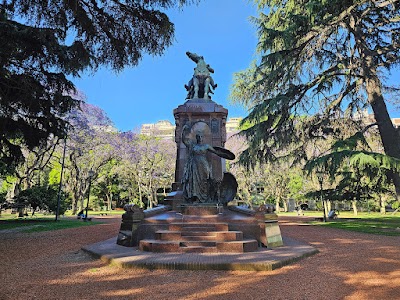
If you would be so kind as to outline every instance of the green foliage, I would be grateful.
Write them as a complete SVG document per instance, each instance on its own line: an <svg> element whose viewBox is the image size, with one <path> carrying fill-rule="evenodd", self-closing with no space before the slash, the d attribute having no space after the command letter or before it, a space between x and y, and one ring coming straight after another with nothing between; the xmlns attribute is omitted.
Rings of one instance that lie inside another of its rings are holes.
<svg viewBox="0 0 400 300"><path fill-rule="evenodd" d="M2 180L2 181L0 189L0 192L7 192L7 190L11 187L13 182L16 182L17 178L13 176L8 175L7 177L6 175L4 180Z"/></svg>
<svg viewBox="0 0 400 300"><path fill-rule="evenodd" d="M174 39L174 26L162 10L198 1L184 0L120 1L47 1L5 0L0 3L0 34L1 38L0 57L0 126L1 130L0 141L0 174L12 173L17 165L23 161L21 147L25 146L29 149L45 144L50 136L64 137L67 133L68 123L65 117L71 110L79 105L78 97L75 93L75 87L67 76L78 77L84 70L95 71L103 65L119 72L126 66L134 66L138 64L144 53L152 55L161 55Z"/></svg>
<svg viewBox="0 0 400 300"><path fill-rule="evenodd" d="M61 164L56 161L56 162L53 163L53 168L50 170L49 175L49 180L48 184L51 185L56 185L60 183L61 173Z"/></svg>
<svg viewBox="0 0 400 300"><path fill-rule="evenodd" d="M371 177L377 176L377 173L385 170L400 171L400 159L395 158L379 153L363 151L364 150L341 150L324 155L308 162L305 167L310 173L311 170L320 169L326 170L333 178L341 168L346 165L346 166L364 170L364 171L369 173Z"/></svg>
<svg viewBox="0 0 400 300"><path fill-rule="evenodd" d="M30 205L34 213L38 209L44 209L50 212L55 213L57 208L58 195L56 187L36 186L22 191L13 199L18 203L26 206ZM66 204L63 197L60 202L60 209L59 213L63 215L67 208L67 202Z"/></svg>
<svg viewBox="0 0 400 300"><path fill-rule="evenodd" d="M304 187L304 179L301 173L293 173L289 175L291 176L290 177L288 185L289 193L289 197L296 199L300 199L304 197L304 195L302 195L302 191Z"/></svg>
<svg viewBox="0 0 400 300"><path fill-rule="evenodd" d="M235 75L235 81L231 95L234 102L241 103L252 111L243 121L244 127L243 134L247 137L249 146L240 157L240 162L250 165L281 158L295 162L304 162L310 157L309 148L324 142L331 136L336 139L363 131L364 124L354 116L368 107L372 107L386 155L400 159L400 138L394 129L386 109L382 93L387 90L398 92L396 87L386 87L384 75L400 63L399 41L400 31L400 7L397 2L357 1L278 0L255 0L259 10L259 17L252 19L258 27L258 59L246 70ZM353 156L358 164L369 163L363 155ZM385 158L373 157L383 163L392 163Z"/></svg>
<svg viewBox="0 0 400 300"><path fill-rule="evenodd" d="M333 186L332 192L327 194L328 190L324 190L324 199L337 200L355 200L360 201L374 198L374 194L390 194L394 192L389 185L392 179L391 173L400 171L400 160L384 154L362 149L370 149L369 145L362 133L358 132L348 138L334 142L328 154L322 155L307 162L305 166L306 171L310 176L314 171L325 173L328 177Z"/></svg>
<svg viewBox="0 0 400 300"><path fill-rule="evenodd" d="M368 198L372 192L381 193L387 193L391 192L387 185L392 178L391 173L400 171L400 159L395 158L384 154L365 150L359 150L362 148L370 148L362 133L359 132L347 139L336 141L333 145L330 153L321 156L307 162L305 168L310 176L312 171L318 170L324 172L329 175L332 182L340 180L335 188L343 195L340 198L361 200L361 194Z"/></svg>
<svg viewBox="0 0 400 300"><path fill-rule="evenodd" d="M56 186L50 186L48 189L51 195L51 198L50 196L46 198L45 197L45 201L46 209L50 212L54 214L56 213L57 209L58 195L57 191ZM71 199L67 197L67 195L66 194L62 192L60 196L60 203L59 214L62 215L65 213L71 204Z"/></svg>

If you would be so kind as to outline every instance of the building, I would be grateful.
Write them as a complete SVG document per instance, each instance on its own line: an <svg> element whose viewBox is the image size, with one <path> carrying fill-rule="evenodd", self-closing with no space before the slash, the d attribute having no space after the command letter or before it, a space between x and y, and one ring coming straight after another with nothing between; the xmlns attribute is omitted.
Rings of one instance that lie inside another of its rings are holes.
<svg viewBox="0 0 400 300"><path fill-rule="evenodd" d="M241 122L243 118L241 117L235 117L233 118L229 118L226 123L226 130L227 134L234 133L238 132L239 131L239 127L240 123Z"/></svg>
<svg viewBox="0 0 400 300"><path fill-rule="evenodd" d="M170 121L166 120L161 120L155 123L143 124L141 127L140 134L146 135L150 136L151 135L165 139L169 139L174 140L175 130L175 126ZM241 119L242 120L241 116L236 118L231 118L227 120L226 125L226 130L227 134L232 133L236 133L238 130Z"/></svg>
<svg viewBox="0 0 400 300"><path fill-rule="evenodd" d="M169 139L174 140L175 129L175 125L173 125L170 121L166 120L161 120L155 123L143 124L141 127L140 134L147 135L153 135L165 139ZM239 125L243 118L241 117L234 117L228 119L226 123L226 130L227 134L235 133L239 131ZM373 114L368 114L367 110L361 113L355 114L354 119L362 119L366 120L368 125L375 122ZM393 126L400 129L400 118L392 118Z"/></svg>
<svg viewBox="0 0 400 300"><path fill-rule="evenodd" d="M392 122L395 128L400 128L400 118L392 118Z"/></svg>
<svg viewBox="0 0 400 300"><path fill-rule="evenodd" d="M169 139L173 140L174 138L175 131L175 127L170 121L166 120L161 120L153 124L143 124L141 127L140 134L146 135L150 136L151 135L162 138L163 139Z"/></svg>

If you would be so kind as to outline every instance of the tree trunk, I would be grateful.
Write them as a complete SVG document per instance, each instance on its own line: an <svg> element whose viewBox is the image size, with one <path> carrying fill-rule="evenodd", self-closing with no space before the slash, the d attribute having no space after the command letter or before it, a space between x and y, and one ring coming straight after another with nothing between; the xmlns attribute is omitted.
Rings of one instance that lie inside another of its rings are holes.
<svg viewBox="0 0 400 300"><path fill-rule="evenodd" d="M324 201L324 205L325 215L327 217L329 213L330 209L328 209L328 201L326 200L322 200Z"/></svg>
<svg viewBox="0 0 400 300"><path fill-rule="evenodd" d="M76 201L75 199L72 199L72 204L71 202L72 209L72 213L74 216L77 212L77 208Z"/></svg>
<svg viewBox="0 0 400 300"><path fill-rule="evenodd" d="M382 197L381 195L380 200L380 211L382 214L386 214L386 201L385 197Z"/></svg>
<svg viewBox="0 0 400 300"><path fill-rule="evenodd" d="M287 212L288 212L288 208L287 201L283 201L284 211Z"/></svg>
<svg viewBox="0 0 400 300"><path fill-rule="evenodd" d="M400 159L400 136L397 132L393 125L391 120L382 94L381 87L381 83L379 79L376 75L376 70L370 70L369 75L370 75L366 80L366 89L368 96L368 100L372 108L378 128L384 149L386 155L388 155ZM392 178L395 186L397 198L398 200L400 196L400 177L398 173L391 173ZM371 57L371 61L373 60Z"/></svg>
<svg viewBox="0 0 400 300"><path fill-rule="evenodd" d="M153 192L154 201L154 205L157 206L158 204L157 191L155 188Z"/></svg>
<svg viewBox="0 0 400 300"><path fill-rule="evenodd" d="M276 199L276 213L279 213L280 211L280 199L279 195Z"/></svg>
<svg viewBox="0 0 400 300"><path fill-rule="evenodd" d="M138 182L138 186L139 194L139 199L140 203L143 203L142 194L141 184L139 180ZM144 205L143 206L144 208Z"/></svg>
<svg viewBox="0 0 400 300"><path fill-rule="evenodd" d="M18 207L18 217L24 217L24 207L20 205Z"/></svg>
<svg viewBox="0 0 400 300"><path fill-rule="evenodd" d="M109 212L110 208L110 198L107 192L106 195L106 199L107 203L106 206L106 210L108 210Z"/></svg>
<svg viewBox="0 0 400 300"><path fill-rule="evenodd" d="M357 202L358 201L354 200L353 199L352 204L354 215L355 216L359 215L358 214L357 206Z"/></svg>
<svg viewBox="0 0 400 300"><path fill-rule="evenodd" d="M149 184L148 195L149 198L148 201L150 204L150 208L153 208L154 199L152 198L154 197L152 183L152 177L150 176Z"/></svg>
<svg viewBox="0 0 400 300"><path fill-rule="evenodd" d="M108 206L107 208L110 212L112 209L112 207L113 195L111 191L107 196Z"/></svg>
<svg viewBox="0 0 400 300"><path fill-rule="evenodd" d="M80 197L79 202L79 210L83 210L84 208L84 197L82 197L84 196Z"/></svg>

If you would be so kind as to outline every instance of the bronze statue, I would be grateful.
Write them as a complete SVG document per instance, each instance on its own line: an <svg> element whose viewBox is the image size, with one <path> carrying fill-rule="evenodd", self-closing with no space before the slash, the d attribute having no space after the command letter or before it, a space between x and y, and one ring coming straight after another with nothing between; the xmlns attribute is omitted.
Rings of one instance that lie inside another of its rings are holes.
<svg viewBox="0 0 400 300"><path fill-rule="evenodd" d="M215 72L210 66L210 65L205 63L203 56L200 56L195 53L186 52L187 56L197 64L196 68L194 68L194 74L192 78L189 82L185 87L188 92L187 99L196 99L194 98L211 99L209 94L213 94L213 90L218 86L214 82L210 74Z"/></svg>
<svg viewBox="0 0 400 300"><path fill-rule="evenodd" d="M187 160L184 169L184 173L182 181L183 191L183 195L187 202L198 202L202 203L209 202L219 202L220 190L220 182L215 181L212 177L211 165L207 159L207 150L221 157L229 159L234 159L235 155L228 150L218 147L214 147L208 144L203 144L203 133L200 131L196 132L196 141L194 141L189 138L189 134L191 129L189 126L185 125L182 130L182 140L187 148L188 152ZM231 200L225 201L222 202L227 202Z"/></svg>

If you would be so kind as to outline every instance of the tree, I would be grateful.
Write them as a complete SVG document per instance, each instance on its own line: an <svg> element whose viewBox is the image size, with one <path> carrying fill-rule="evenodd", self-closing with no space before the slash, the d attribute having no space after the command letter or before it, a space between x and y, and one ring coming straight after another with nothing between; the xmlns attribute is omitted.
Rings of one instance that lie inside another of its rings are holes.
<svg viewBox="0 0 400 300"><path fill-rule="evenodd" d="M30 205L32 210L32 217L38 208L41 209L45 209L51 212L55 212L57 205L57 188L50 186L35 186L21 191L15 198L16 203L20 204L25 206ZM62 200L60 214L64 213L67 205Z"/></svg>
<svg viewBox="0 0 400 300"><path fill-rule="evenodd" d="M3 0L0 5L0 124L0 173L12 172L15 165L22 161L21 144L31 149L46 141L50 135L65 137L68 123L65 117L68 112L79 105L79 101L74 97L75 87L67 76L77 77L85 70L96 71L101 65L119 71L126 66L136 66L144 53L160 56L174 39L174 26L161 9L198 1L184 0L112 1L47 1Z"/></svg>
<svg viewBox="0 0 400 300"><path fill-rule="evenodd" d="M118 165L118 161L115 159L111 159L113 160L108 161L106 165L102 168L95 186L93 186L93 192L99 197L106 199L107 205L105 208L108 210L111 210L113 206L112 203L115 199L114 200L115 196L119 196L120 189L119 188L119 183ZM116 202L116 207L122 207L121 203Z"/></svg>
<svg viewBox="0 0 400 300"><path fill-rule="evenodd" d="M65 164L66 172L66 189L70 192L72 200L72 210L74 215L78 208L83 209L85 196L89 189L89 184L97 179L102 170L116 157L115 146L115 140L118 136L117 133L112 131L112 125L111 121L101 109L95 106L89 104L81 103L81 109L72 111L69 117L69 121L73 126L69 133L69 137L67 141L67 156ZM93 171L93 176L90 175Z"/></svg>
<svg viewBox="0 0 400 300"><path fill-rule="evenodd" d="M50 172L51 165L54 160L54 153L59 142L59 138L50 137L46 142L37 146L30 150L28 148L24 147L21 148L23 157L24 158L23 163L21 163L14 169L13 175L18 179L15 181L13 194L18 195L19 191L27 189L34 185L41 185L41 181L46 183L48 175Z"/></svg>
<svg viewBox="0 0 400 300"><path fill-rule="evenodd" d="M385 102L385 92L399 92L398 88L388 85L384 75L390 75L390 71L400 63L400 1L354 0L343 1L291 0L286 1L268 0L256 0L260 9L260 15L255 21L258 27L260 60L254 64L247 70L237 74L232 95L233 100L247 105L251 110L249 116L243 120L252 125L244 131L249 140L249 146L242 158L248 161L252 158L263 160L273 160L277 153L286 156L306 157L306 144L317 139L323 139L341 128L332 124L341 120L348 122L356 121L355 115L367 107L372 108L385 154L395 158L400 158L400 136L393 126ZM400 194L400 179L397 173L391 172L398 196ZM297 147L283 149L297 141ZM315 114L309 118L300 117L311 113ZM268 8L265 15L262 11ZM365 132L360 127L359 132Z"/></svg>
<svg viewBox="0 0 400 300"><path fill-rule="evenodd" d="M359 132L354 135L346 139L335 142L328 154L321 155L321 156L312 160L308 161L305 167L309 174L315 169L323 170L329 175L331 183L336 181L337 185L335 189L341 194L338 198L352 201L354 213L357 214L356 202L361 200L362 195L365 198L370 197L370 194L375 193L381 196L381 194L390 194L392 191L388 187L391 177L392 172L400 172L400 160L378 152L373 151L362 133ZM381 207L385 207L384 198L380 197Z"/></svg>
<svg viewBox="0 0 400 300"><path fill-rule="evenodd" d="M168 183L170 184L173 180L176 152L175 143L169 140L165 140L152 136L139 135L132 132L124 132L119 135L119 144L117 148L117 152L120 163L116 171L128 192L129 202L134 203L142 207L146 204L142 201L147 199L147 205L151 207L158 204L157 193L158 188L165 188Z"/></svg>

